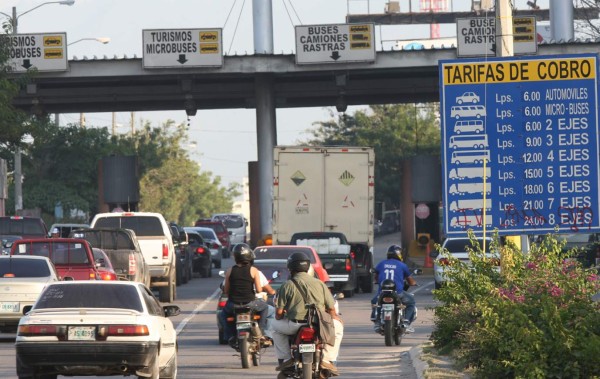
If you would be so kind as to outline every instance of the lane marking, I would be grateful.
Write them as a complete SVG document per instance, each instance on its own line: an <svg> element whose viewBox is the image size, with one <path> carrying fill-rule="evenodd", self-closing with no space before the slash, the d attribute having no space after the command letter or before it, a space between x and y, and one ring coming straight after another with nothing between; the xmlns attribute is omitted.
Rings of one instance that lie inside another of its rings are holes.
<svg viewBox="0 0 600 379"><path fill-rule="evenodd" d="M207 304L213 300L220 294L221 290L220 288L217 288L212 294L211 296L205 299L202 303L198 304L198 305L191 314L179 323L176 329L176 334L179 335L180 333L191 319L201 311Z"/></svg>

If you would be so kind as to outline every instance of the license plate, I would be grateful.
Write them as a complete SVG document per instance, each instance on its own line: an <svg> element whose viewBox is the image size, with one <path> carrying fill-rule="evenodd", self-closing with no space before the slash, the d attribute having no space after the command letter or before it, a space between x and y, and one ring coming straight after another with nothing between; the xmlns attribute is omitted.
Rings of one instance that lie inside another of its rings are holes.
<svg viewBox="0 0 600 379"><path fill-rule="evenodd" d="M299 344L299 353L304 353L315 352L316 348L315 344Z"/></svg>
<svg viewBox="0 0 600 379"><path fill-rule="evenodd" d="M95 340L96 338L96 327L92 326L79 326L75 327L68 327L68 340L86 341Z"/></svg>
<svg viewBox="0 0 600 379"><path fill-rule="evenodd" d="M250 315L251 314L238 314L236 317L236 321L239 322L249 322L251 318Z"/></svg>
<svg viewBox="0 0 600 379"><path fill-rule="evenodd" d="M20 311L20 303L18 302L1 302L0 305L0 310L4 312L15 312L15 313Z"/></svg>
<svg viewBox="0 0 600 379"><path fill-rule="evenodd" d="M387 311L393 311L394 309L394 305L392 304L383 304L382 306L382 310Z"/></svg>
<svg viewBox="0 0 600 379"><path fill-rule="evenodd" d="M236 327L238 330L243 329L251 329L252 324L248 322L249 323L238 323L237 322Z"/></svg>

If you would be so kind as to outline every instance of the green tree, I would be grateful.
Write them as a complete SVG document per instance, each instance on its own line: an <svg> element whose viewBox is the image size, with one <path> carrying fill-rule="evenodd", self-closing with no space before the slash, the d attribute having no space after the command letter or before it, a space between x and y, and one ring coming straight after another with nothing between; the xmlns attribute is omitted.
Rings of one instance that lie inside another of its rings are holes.
<svg viewBox="0 0 600 379"><path fill-rule="evenodd" d="M356 111L353 115L339 114L336 120L332 111L332 120L315 122L317 128L311 131L314 138L304 142L310 145L341 146L369 146L375 149L376 202L385 202L387 208L399 208L399 195L402 161L419 154L439 154L440 148L440 132L437 117L438 104L402 104L398 105L372 105L368 109Z"/></svg>

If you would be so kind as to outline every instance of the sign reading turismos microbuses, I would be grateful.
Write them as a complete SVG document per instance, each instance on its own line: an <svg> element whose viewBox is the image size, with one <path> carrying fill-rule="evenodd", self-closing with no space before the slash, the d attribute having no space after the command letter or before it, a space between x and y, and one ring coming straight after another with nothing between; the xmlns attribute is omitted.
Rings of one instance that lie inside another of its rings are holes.
<svg viewBox="0 0 600 379"><path fill-rule="evenodd" d="M298 26L295 28L296 32L296 64L333 63L360 62L365 61L375 61L374 24L332 24L330 25L320 25Z"/></svg>
<svg viewBox="0 0 600 379"><path fill-rule="evenodd" d="M66 33L42 33L38 34L10 34L0 36L0 43L8 47L8 64L12 72L25 72L30 69L35 69L38 71L65 71L68 67L66 48L67 44Z"/></svg>
<svg viewBox="0 0 600 379"><path fill-rule="evenodd" d="M600 173L598 109L598 56L594 54L520 58L516 57L470 60L466 59L441 61L439 67L442 122L442 152L444 200L444 228L447 236L464 236L470 228L477 233L498 228L500 234L540 234L559 230L563 232L587 232L600 230L600 199L598 179Z"/></svg>
<svg viewBox="0 0 600 379"><path fill-rule="evenodd" d="M218 67L223 65L221 29L216 28L214 29L207 29L143 30L143 68L175 68L180 67L184 68L193 67Z"/></svg>

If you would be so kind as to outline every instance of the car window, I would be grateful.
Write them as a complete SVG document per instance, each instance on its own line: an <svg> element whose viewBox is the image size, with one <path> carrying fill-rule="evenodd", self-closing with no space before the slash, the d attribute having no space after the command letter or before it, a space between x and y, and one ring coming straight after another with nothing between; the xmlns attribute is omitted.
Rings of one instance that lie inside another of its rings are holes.
<svg viewBox="0 0 600 379"><path fill-rule="evenodd" d="M51 274L48 264L45 260L37 259L2 259L0 262L0 278L9 277L22 278L26 278L49 277Z"/></svg>
<svg viewBox="0 0 600 379"><path fill-rule="evenodd" d="M290 255L296 252L303 252L310 259L311 263L315 263L315 258L313 253L310 249L304 248L298 248L292 249L288 248L266 247L257 247L254 251L256 259L285 259L287 260Z"/></svg>
<svg viewBox="0 0 600 379"><path fill-rule="evenodd" d="M33 218L14 219L10 217L2 217L0 220L0 234L15 235L35 235L46 236L46 231L44 228L41 220Z"/></svg>
<svg viewBox="0 0 600 379"><path fill-rule="evenodd" d="M137 216L133 217L103 217L96 220L94 227L98 228L102 227L107 228L120 228L131 229L135 232L136 236L163 236L164 234L161 222L157 217L147 216Z"/></svg>
<svg viewBox="0 0 600 379"><path fill-rule="evenodd" d="M33 309L66 308L108 308L131 309L136 311L143 312L143 307L139 296L134 286L115 285L105 282L101 285L90 284L83 282L79 282L75 285L61 284L47 287L42 293Z"/></svg>
<svg viewBox="0 0 600 379"><path fill-rule="evenodd" d="M54 264L62 265L79 264L88 264L90 263L88 258L87 251L82 243L78 242L69 243L65 242L58 242L54 243L51 238L46 240L26 243L19 243L17 242L14 254L26 254L44 256L49 257Z"/></svg>
<svg viewBox="0 0 600 379"><path fill-rule="evenodd" d="M215 220L222 221L226 228L240 228L244 227L244 222L243 218L238 215L218 215L213 217Z"/></svg>
<svg viewBox="0 0 600 379"><path fill-rule="evenodd" d="M144 286L140 286L143 299L146 304L149 314L157 316L165 316L162 308L156 299L148 289Z"/></svg>
<svg viewBox="0 0 600 379"><path fill-rule="evenodd" d="M208 230L200 230L199 232L203 238L213 240L217 239L216 238L215 234L212 231Z"/></svg>

